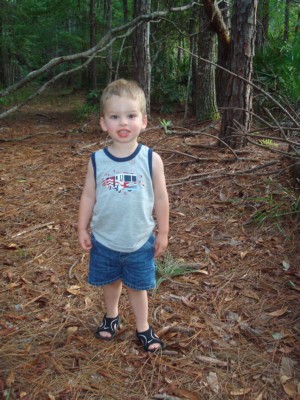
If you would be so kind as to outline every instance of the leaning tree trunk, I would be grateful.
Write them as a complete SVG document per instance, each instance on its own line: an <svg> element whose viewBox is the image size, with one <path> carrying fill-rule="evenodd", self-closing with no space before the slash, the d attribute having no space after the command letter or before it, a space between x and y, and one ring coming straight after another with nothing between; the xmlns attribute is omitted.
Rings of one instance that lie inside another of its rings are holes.
<svg viewBox="0 0 300 400"><path fill-rule="evenodd" d="M198 59L196 78L196 88L195 92L196 104L196 117L198 121L210 120L218 118L218 112L216 98L215 75L215 66L200 59ZM198 37L198 55L203 58L212 62L215 60L216 42L216 34L213 29L203 6L203 1L199 9L199 19L200 27Z"/></svg>
<svg viewBox="0 0 300 400"><path fill-rule="evenodd" d="M148 22L137 27L133 35L133 50L134 78L141 85L145 92L147 103L147 110L148 116L150 113L150 100L151 78L151 72L150 49L149 43L150 35L150 23ZM145 14L149 14L151 11L151 0L134 0L134 17Z"/></svg>
<svg viewBox="0 0 300 400"><path fill-rule="evenodd" d="M232 29L229 62L229 70L233 73L249 81L252 81L256 18L257 0L234 0L233 8ZM251 85L239 78L230 74L228 75L224 109L221 126L220 137L222 139L233 148L242 147L246 144L246 137L242 134L248 131L251 123L250 112L252 108L252 94Z"/></svg>

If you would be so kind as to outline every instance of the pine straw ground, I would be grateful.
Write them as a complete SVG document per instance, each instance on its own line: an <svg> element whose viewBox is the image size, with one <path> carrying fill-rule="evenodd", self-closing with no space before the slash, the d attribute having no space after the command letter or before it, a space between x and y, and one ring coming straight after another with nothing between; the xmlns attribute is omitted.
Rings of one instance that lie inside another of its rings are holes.
<svg viewBox="0 0 300 400"><path fill-rule="evenodd" d="M88 399L198 399L213 400L240 399L271 400L298 399L300 394L299 347L299 295L300 287L298 222L287 215L279 221L268 219L261 227L251 222L254 215L263 217L266 210L289 212L287 200L291 195L286 159L254 173L236 174L240 170L246 170L277 159L272 153L249 146L239 156L241 161L225 163L224 158L233 158L230 152L196 146L207 146L215 141L207 136L190 137L180 134L167 134L157 127L158 119L153 117L149 125L152 129L142 134L142 141L160 153L164 159L171 207L171 226L169 251L164 264L180 263L187 270L185 274L167 279L150 296L150 321L168 345L165 353L147 356L135 340L134 321L125 289L120 301L121 330L114 342L100 342L92 335L103 314L102 289L95 290L86 284L88 257L78 246L76 231L77 211L89 154L105 144L106 137L98 132L97 117L92 117L85 126L75 118L76 110L83 100L80 96L59 96L52 93L3 122L0 133L2 138L21 138L27 135L33 136L19 141L1 142L1 257L2 261L0 302L1 369L0 388L3 399L43 400ZM174 125L197 130L204 128L171 115ZM177 152L186 153L205 160L197 160ZM203 179L203 173L220 177ZM187 273L191 264L197 272ZM215 133L207 127L206 132Z"/></svg>

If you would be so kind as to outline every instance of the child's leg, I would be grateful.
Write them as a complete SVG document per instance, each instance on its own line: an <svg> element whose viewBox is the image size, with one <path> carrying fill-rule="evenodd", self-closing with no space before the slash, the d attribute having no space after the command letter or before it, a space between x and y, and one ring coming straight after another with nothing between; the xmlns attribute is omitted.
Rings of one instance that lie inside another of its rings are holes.
<svg viewBox="0 0 300 400"><path fill-rule="evenodd" d="M147 291L145 290L136 290L128 288L129 299L136 319L136 327L138 332L146 331L149 327L148 322L148 300Z"/></svg>
<svg viewBox="0 0 300 400"><path fill-rule="evenodd" d="M128 292L130 301L136 320L136 324L137 332L143 332L149 329L148 318L148 296L146 290L136 290L128 288ZM149 350L152 350L161 346L157 343L156 343L149 346Z"/></svg>
<svg viewBox="0 0 300 400"><path fill-rule="evenodd" d="M109 318L116 318L118 315L118 311L119 299L121 294L122 288L122 283L120 280L104 286L103 285L104 299L104 300L106 308L106 317ZM107 337L111 337L111 334L108 332L100 332L100 336Z"/></svg>

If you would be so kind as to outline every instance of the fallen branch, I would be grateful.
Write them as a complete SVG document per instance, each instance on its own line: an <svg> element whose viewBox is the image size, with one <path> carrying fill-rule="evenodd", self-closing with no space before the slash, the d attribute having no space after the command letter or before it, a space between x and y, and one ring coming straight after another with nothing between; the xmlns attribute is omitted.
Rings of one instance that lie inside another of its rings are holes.
<svg viewBox="0 0 300 400"><path fill-rule="evenodd" d="M16 234L12 235L12 238L15 238L27 233L40 229L44 227L46 227L55 223L55 221L51 221L46 223L36 225L32 227L26 229Z"/></svg>
<svg viewBox="0 0 300 400"><path fill-rule="evenodd" d="M61 131L57 131L55 132L40 132L33 134L28 135L20 137L12 138L0 138L0 142L18 142L34 137L41 135L44 135L49 134L54 135L64 133L66 132Z"/></svg>
<svg viewBox="0 0 300 400"><path fill-rule="evenodd" d="M258 170L263 169L276 164L279 163L279 160L275 160L267 163L260 166L257 166L249 169L243 170L233 173L228 172L224 172L214 175L210 175L211 173L212 172L190 175L194 177L199 176L202 178L198 179L186 180L190 177L179 178L177 179L177 183L167 185L167 188L173 187L181 185L185 183L189 184L192 183L197 183L204 180L209 180L214 179L221 178L225 176L235 176L248 175ZM216 171L217 172L220 170ZM180 182L183 181L185 182Z"/></svg>
<svg viewBox="0 0 300 400"><path fill-rule="evenodd" d="M229 149L229 151L233 154L236 159L238 159L238 157L236 153L228 144L218 137L219 136L214 135L201 131L192 131L193 135L202 135L210 137L215 139L221 142L225 147ZM173 130L171 134L183 134L185 133L179 132L173 132ZM194 157L193 155L192 157Z"/></svg>

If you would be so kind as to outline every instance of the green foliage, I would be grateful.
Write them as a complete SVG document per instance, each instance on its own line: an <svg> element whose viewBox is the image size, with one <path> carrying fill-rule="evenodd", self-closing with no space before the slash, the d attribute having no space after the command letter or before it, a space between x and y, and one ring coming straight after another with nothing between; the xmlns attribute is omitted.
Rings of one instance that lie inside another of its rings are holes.
<svg viewBox="0 0 300 400"><path fill-rule="evenodd" d="M3 98L0 98L0 106L9 107L13 105L18 104L23 102L38 89L38 85L34 84L31 84L24 87L18 91L11 94Z"/></svg>
<svg viewBox="0 0 300 400"><path fill-rule="evenodd" d="M174 277L184 275L189 273L198 272L198 270L193 266L187 266L182 262L174 259L171 254L167 252L162 260L156 260L157 266L157 289L161 283L165 281L170 280Z"/></svg>
<svg viewBox="0 0 300 400"><path fill-rule="evenodd" d="M77 121L82 122L86 121L89 117L91 114L96 113L99 111L97 106L86 103L83 104L74 110L74 116Z"/></svg>
<svg viewBox="0 0 300 400"><path fill-rule="evenodd" d="M79 122L83 122L87 120L91 114L94 114L99 113L99 92L97 91L90 91L86 96L86 101L76 109L74 113L75 117Z"/></svg>
<svg viewBox="0 0 300 400"><path fill-rule="evenodd" d="M279 94L286 98L295 105L300 104L300 42L296 41L293 43L284 43L276 36L271 36L268 42L255 57L255 71L257 80L264 85L266 90L277 95Z"/></svg>
<svg viewBox="0 0 300 400"><path fill-rule="evenodd" d="M165 134L169 134L173 132L168 128L172 128L173 125L171 120L161 119L160 121L159 119L160 125L164 130Z"/></svg>
<svg viewBox="0 0 300 400"><path fill-rule="evenodd" d="M93 106L97 106L95 105L99 104L99 99L100 95L99 91L89 91L89 92L86 97L86 101L88 105Z"/></svg>
<svg viewBox="0 0 300 400"><path fill-rule="evenodd" d="M181 54L177 48L178 44L178 38L173 39L172 37L166 35L166 41L163 46L160 47L158 51L159 55L157 61L154 63L152 72L153 78L152 97L154 102L160 106L160 112L167 113L174 111L175 106L183 103L185 99L186 95L188 77L189 67L189 57L185 54Z"/></svg>
<svg viewBox="0 0 300 400"><path fill-rule="evenodd" d="M259 143L265 146L272 147L278 147L278 144L273 141L272 139L267 139L267 138L265 139L261 139L260 138Z"/></svg>

